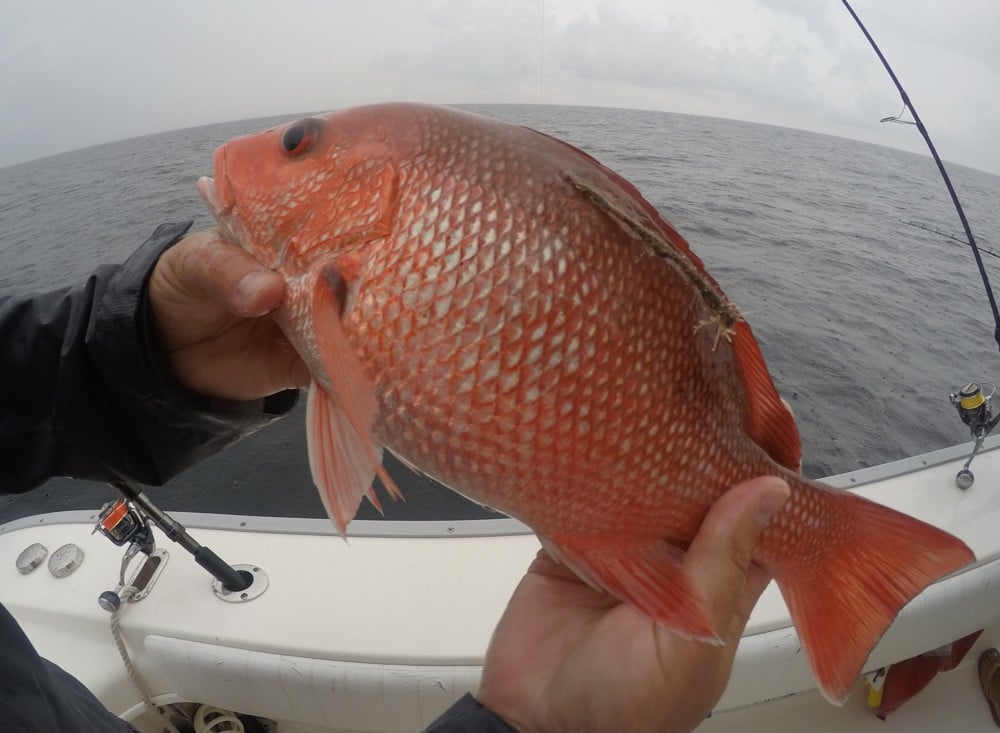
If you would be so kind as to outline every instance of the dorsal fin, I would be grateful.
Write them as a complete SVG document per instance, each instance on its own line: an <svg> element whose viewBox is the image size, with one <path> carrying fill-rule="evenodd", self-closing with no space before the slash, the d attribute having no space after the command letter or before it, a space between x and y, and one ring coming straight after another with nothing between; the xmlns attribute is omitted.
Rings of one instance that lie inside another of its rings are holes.
<svg viewBox="0 0 1000 733"><path fill-rule="evenodd" d="M595 185L589 175L587 180L568 172L565 177L576 189L621 226L644 241L659 255L674 262L700 291L708 306L718 319L719 332L731 336L734 356L745 388L747 403L746 433L776 461L793 470L798 470L801 460L801 441L794 418L779 396L768 371L758 345L748 325L680 233L645 200L635 186L581 150L554 138L550 138L600 170L614 185Z"/></svg>
<svg viewBox="0 0 1000 733"><path fill-rule="evenodd" d="M749 437L760 446L778 463L793 470L798 470L801 462L801 445L799 433L791 411L782 401L774 385L754 336L748 324L741 320L733 328L731 342L736 363L745 388L747 400L747 416L745 429Z"/></svg>

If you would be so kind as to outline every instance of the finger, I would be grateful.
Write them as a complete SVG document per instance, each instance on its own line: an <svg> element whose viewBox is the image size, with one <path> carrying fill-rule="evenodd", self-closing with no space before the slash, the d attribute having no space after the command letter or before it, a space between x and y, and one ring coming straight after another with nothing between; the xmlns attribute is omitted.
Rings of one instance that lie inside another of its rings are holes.
<svg viewBox="0 0 1000 733"><path fill-rule="evenodd" d="M249 254L222 237L216 228L190 235L165 253L159 265L168 269L164 276L171 277L177 289L192 296L209 298L221 304L235 315L243 317L256 317L271 311L280 304L284 296L285 284L281 276L263 266Z"/></svg>
<svg viewBox="0 0 1000 733"><path fill-rule="evenodd" d="M754 573L748 581L753 551L760 534L770 519L789 498L790 490L787 483L776 477L760 477L737 485L723 495L710 510L686 554L684 564L713 617L715 627L727 642L734 630L739 634L756 598L766 585L764 573Z"/></svg>
<svg viewBox="0 0 1000 733"><path fill-rule="evenodd" d="M552 578L582 582L574 572L564 565L555 560L545 549L540 549L530 565L527 572Z"/></svg>
<svg viewBox="0 0 1000 733"><path fill-rule="evenodd" d="M312 379L309 369L285 336L282 334L276 337L276 344L275 348L280 350L282 358L277 361L288 365L282 374L287 376L283 379L275 380L275 384L285 388L303 388L308 387Z"/></svg>

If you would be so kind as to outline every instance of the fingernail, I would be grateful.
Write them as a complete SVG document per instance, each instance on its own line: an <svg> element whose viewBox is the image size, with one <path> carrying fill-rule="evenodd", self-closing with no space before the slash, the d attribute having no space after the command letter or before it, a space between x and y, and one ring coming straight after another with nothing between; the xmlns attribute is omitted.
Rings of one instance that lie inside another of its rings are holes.
<svg viewBox="0 0 1000 733"><path fill-rule="evenodd" d="M771 519L786 503L790 496L790 487L783 479L772 477L767 480L767 490L759 500L757 507L757 517L762 527L767 525Z"/></svg>
<svg viewBox="0 0 1000 733"><path fill-rule="evenodd" d="M268 271L258 270L252 270L244 275L240 280L236 287L235 293L238 303L242 305L249 315L261 315L250 311L259 292L271 284L274 277L274 273Z"/></svg>

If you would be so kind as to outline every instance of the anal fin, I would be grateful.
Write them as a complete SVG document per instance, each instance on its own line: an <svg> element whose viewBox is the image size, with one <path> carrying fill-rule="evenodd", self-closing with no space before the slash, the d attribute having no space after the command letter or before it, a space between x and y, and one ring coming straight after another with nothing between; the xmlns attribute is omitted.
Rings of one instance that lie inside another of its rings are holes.
<svg viewBox="0 0 1000 733"><path fill-rule="evenodd" d="M683 551L667 542L654 539L631 543L585 538L553 537L541 538L543 546L551 555L596 589L603 590L632 605L666 628L684 637L714 643L719 643L719 636L713 628L703 602L691 583L682 565Z"/></svg>

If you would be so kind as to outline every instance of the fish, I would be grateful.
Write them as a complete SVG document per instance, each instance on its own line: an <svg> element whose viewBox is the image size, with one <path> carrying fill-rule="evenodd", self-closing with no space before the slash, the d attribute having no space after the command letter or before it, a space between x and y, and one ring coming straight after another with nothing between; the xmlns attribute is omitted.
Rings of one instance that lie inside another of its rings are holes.
<svg viewBox="0 0 1000 733"><path fill-rule="evenodd" d="M390 497L401 493L380 463L384 449L459 493L527 523L551 555L584 579L686 638L718 642L709 614L681 565L683 554L712 504L732 486L753 476L776 475L791 485L791 498L765 528L752 559L776 579L822 694L836 705L846 699L870 651L902 607L931 583L975 560L963 541L913 517L800 476L801 443L794 419L779 395L750 326L682 236L627 180L575 146L532 129L434 105L387 102L308 117L223 143L214 153L214 177L201 177L197 188L225 234L286 280L286 297L273 316L312 374L306 409L309 466L327 510L342 535L365 497L382 509L373 484L376 475Z"/></svg>

